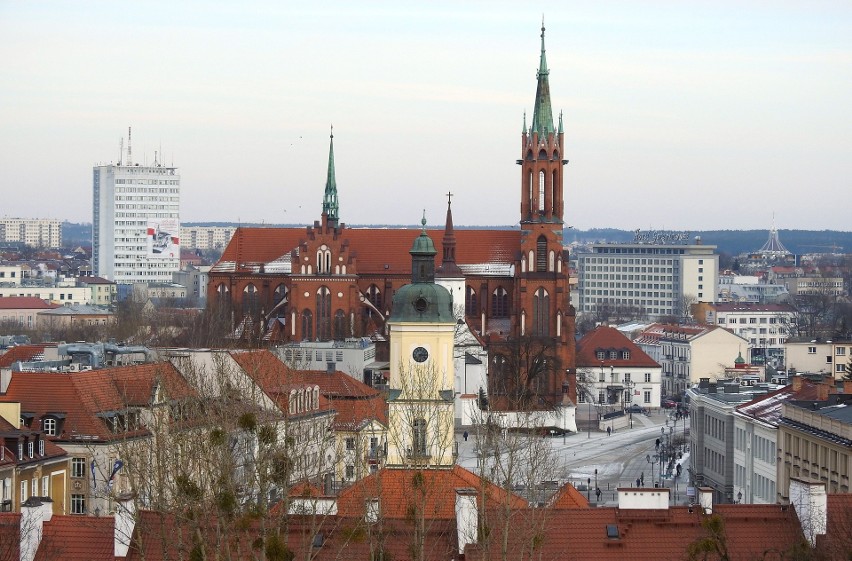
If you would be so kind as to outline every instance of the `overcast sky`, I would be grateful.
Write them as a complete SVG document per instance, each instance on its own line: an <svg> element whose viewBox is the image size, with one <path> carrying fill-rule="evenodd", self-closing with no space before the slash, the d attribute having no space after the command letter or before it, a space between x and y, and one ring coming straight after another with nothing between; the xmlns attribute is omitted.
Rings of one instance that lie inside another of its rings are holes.
<svg viewBox="0 0 852 561"><path fill-rule="evenodd" d="M182 181L181 221L310 223L319 218L326 174L329 126L333 123L341 221L349 223L416 223L425 207L430 224L443 223L447 192L452 190L456 225L511 225L519 221L520 141L523 113L533 107L539 51L540 6L521 2L114 2L0 1L0 215L92 221L92 165L118 160L120 138L133 126L133 160L152 163L155 149L180 170ZM773 214L778 228L849 230L852 171L852 1L687 1L550 2L544 15L554 114L564 110L566 148L565 223L580 228L604 227L683 230L769 228Z"/></svg>

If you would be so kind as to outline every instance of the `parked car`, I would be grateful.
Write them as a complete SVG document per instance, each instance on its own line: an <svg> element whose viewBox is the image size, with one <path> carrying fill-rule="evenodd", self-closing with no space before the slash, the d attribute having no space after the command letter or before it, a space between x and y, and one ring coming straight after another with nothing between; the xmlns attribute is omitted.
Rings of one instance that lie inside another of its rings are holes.
<svg viewBox="0 0 852 561"><path fill-rule="evenodd" d="M675 401L668 399L666 399L662 401L662 407L665 408L673 408L677 407L677 403Z"/></svg>
<svg viewBox="0 0 852 561"><path fill-rule="evenodd" d="M631 404L627 409L628 412L633 413L642 413L645 411L643 407L637 404Z"/></svg>

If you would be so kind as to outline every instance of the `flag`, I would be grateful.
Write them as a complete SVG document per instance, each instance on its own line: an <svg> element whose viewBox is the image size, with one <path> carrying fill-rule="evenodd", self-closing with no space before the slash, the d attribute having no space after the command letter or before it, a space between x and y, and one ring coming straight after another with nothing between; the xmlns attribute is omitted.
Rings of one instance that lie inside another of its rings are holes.
<svg viewBox="0 0 852 561"><path fill-rule="evenodd" d="M92 489L96 489L97 488L96 477L96 471L95 473L96 463L94 459L93 459L90 464L90 469L92 477Z"/></svg>
<svg viewBox="0 0 852 561"><path fill-rule="evenodd" d="M108 488L112 489L111 488L113 484L114 478L117 473L124 465L122 460L118 459L113 463L113 468L108 481Z"/></svg>

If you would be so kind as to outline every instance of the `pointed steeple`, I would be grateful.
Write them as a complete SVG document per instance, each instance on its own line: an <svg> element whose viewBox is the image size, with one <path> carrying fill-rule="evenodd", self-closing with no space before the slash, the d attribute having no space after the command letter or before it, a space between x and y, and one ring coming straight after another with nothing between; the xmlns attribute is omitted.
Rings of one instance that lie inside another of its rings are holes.
<svg viewBox="0 0 852 561"><path fill-rule="evenodd" d="M421 222L422 226L421 234L415 240L409 253L412 257L412 283L434 283L435 273L434 259L437 252L433 243L426 230L425 208Z"/></svg>
<svg viewBox="0 0 852 561"><path fill-rule="evenodd" d="M545 51L545 28L542 20L541 37L541 43L540 66L537 75L538 83L537 87L531 133L538 133L540 138L550 133L554 133L553 119L550 96L548 76L549 72L547 67Z"/></svg>
<svg viewBox="0 0 852 561"><path fill-rule="evenodd" d="M327 214L329 222L336 224L339 217L339 210L337 189L335 175L333 140L333 125L330 136L330 143L328 163L327 178L322 210L323 214Z"/></svg>
<svg viewBox="0 0 852 561"><path fill-rule="evenodd" d="M454 230L451 203L452 193L447 193L448 201L448 206L444 234L442 241L442 261L441 265L438 269L437 274L440 277L459 277L463 275L461 270L456 263L455 252L456 254L456 239L454 234Z"/></svg>

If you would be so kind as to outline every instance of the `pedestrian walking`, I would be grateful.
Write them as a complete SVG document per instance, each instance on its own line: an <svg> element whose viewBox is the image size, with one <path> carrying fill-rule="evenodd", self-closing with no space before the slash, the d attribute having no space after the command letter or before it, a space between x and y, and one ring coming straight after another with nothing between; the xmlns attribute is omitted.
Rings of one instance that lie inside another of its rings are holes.
<svg viewBox="0 0 852 561"><path fill-rule="evenodd" d="M608 436L611 436L611 432L612 430L611 426L608 426L607 428L607 432Z"/></svg>
<svg viewBox="0 0 852 561"><path fill-rule="evenodd" d="M468 439L469 433L466 431L464 431L463 436L464 440L467 441L468 441Z"/></svg>

